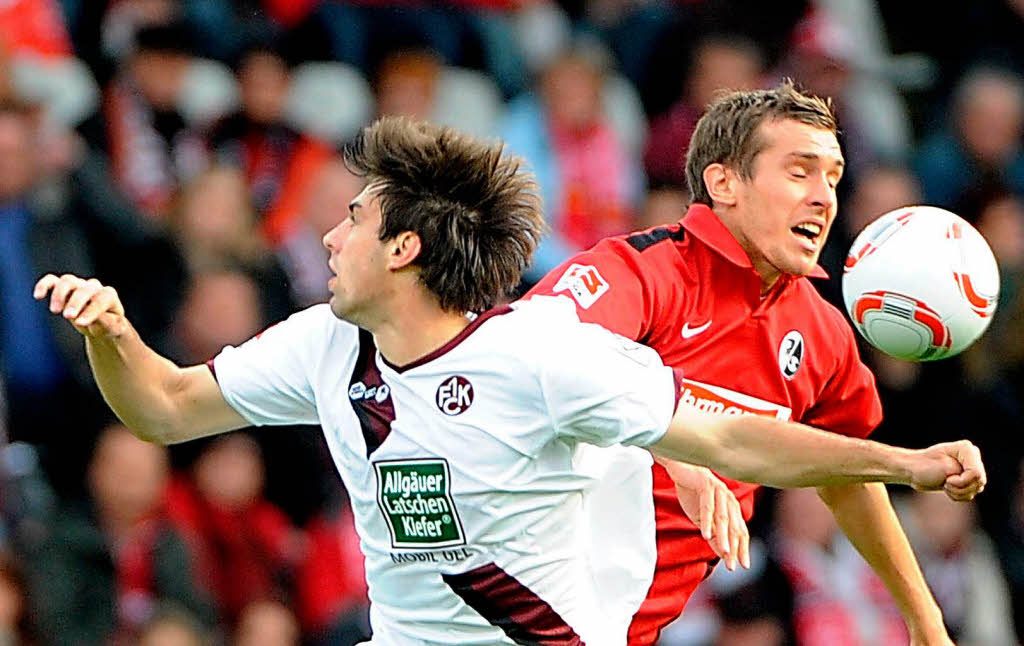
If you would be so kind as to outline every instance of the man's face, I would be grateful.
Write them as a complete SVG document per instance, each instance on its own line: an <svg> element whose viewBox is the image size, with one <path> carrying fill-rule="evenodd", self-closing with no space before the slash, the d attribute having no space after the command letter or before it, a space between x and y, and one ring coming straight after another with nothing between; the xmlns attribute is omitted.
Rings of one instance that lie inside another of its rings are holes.
<svg viewBox="0 0 1024 646"><path fill-rule="evenodd" d="M387 243L380 241L381 218L380 203L378 192L379 184L371 183L348 204L348 215L323 237L323 243L329 253L329 266L334 276L329 279L328 288L331 293L330 304L335 315L342 319L358 324L364 324L371 307L388 293Z"/></svg>
<svg viewBox="0 0 1024 646"><path fill-rule="evenodd" d="M6 113L0 115L0 201L7 201L18 197L33 183L35 168L36 153L33 143L33 128L28 117L17 114Z"/></svg>
<svg viewBox="0 0 1024 646"><path fill-rule="evenodd" d="M844 162L838 141L833 132L792 120L765 122L760 126L765 148L755 157L751 178L738 181L732 230L766 283L770 284L780 274L807 275L813 270L836 214L836 186L842 175Z"/></svg>

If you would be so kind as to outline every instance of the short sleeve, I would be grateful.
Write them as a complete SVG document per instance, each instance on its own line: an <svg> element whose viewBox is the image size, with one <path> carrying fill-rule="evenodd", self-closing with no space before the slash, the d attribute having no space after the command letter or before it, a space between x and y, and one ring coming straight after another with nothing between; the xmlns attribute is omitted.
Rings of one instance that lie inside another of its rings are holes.
<svg viewBox="0 0 1024 646"><path fill-rule="evenodd" d="M252 425L319 424L313 386L310 377L332 338L332 330L338 323L326 305L318 305L293 315L237 347L227 346L213 360L212 367L225 400Z"/></svg>
<svg viewBox="0 0 1024 646"><path fill-rule="evenodd" d="M844 435L861 438L867 437L882 420L882 409L873 374L860 358L853 333L849 326L845 326L845 341L837 368L813 406L799 421L803 423Z"/></svg>
<svg viewBox="0 0 1024 646"><path fill-rule="evenodd" d="M621 444L645 446L655 443L664 435L673 416L678 399L679 383L676 372L664 365L655 351L595 325L579 323L563 331L545 354L541 367L541 385L556 435L602 446Z"/></svg>
<svg viewBox="0 0 1024 646"><path fill-rule="evenodd" d="M653 296L643 278L639 264L626 256L609 240L594 249L575 256L550 272L528 292L526 299L536 295L569 296L575 303L580 321L593 323L633 340L642 339L647 328Z"/></svg>

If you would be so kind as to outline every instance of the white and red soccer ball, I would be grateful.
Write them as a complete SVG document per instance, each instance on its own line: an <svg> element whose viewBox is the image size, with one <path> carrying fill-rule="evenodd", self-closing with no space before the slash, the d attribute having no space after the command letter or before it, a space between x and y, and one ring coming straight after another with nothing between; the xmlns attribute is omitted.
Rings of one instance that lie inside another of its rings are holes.
<svg viewBox="0 0 1024 646"><path fill-rule="evenodd" d="M895 210L881 216L866 227L855 240L845 263L842 288L847 310L857 329L871 344L890 355L906 360L927 361L953 356L964 350L982 334L992 320L999 291L999 272L994 256L985 240L969 223L951 212L934 207L914 206Z"/></svg>

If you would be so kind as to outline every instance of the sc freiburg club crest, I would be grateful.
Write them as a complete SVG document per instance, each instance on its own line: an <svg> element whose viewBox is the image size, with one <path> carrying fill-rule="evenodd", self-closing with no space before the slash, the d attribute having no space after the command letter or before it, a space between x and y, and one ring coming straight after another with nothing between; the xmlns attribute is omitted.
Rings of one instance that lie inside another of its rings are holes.
<svg viewBox="0 0 1024 646"><path fill-rule="evenodd" d="M792 330L785 335L779 347L778 360L781 373L788 380L792 380L801 366L805 348L804 340L800 332L796 330Z"/></svg>

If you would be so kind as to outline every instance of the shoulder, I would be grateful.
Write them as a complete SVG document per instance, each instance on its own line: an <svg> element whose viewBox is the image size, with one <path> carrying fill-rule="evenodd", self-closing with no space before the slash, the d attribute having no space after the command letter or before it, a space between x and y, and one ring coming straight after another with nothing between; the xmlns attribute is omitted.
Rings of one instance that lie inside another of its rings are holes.
<svg viewBox="0 0 1024 646"><path fill-rule="evenodd" d="M306 346L321 346L339 343L350 344L357 339L359 330L356 326L337 318L331 310L329 304L318 304L295 313L284 320L269 327L257 336L257 339L266 338L285 343L293 344L297 347Z"/></svg>
<svg viewBox="0 0 1024 646"><path fill-rule="evenodd" d="M846 352L855 340L854 332L844 313L837 307L824 299L808 278L795 281L796 298L795 307L801 308L807 318L814 321L820 334L831 341L830 346L835 348L837 354ZM844 343L833 343L838 339L843 339Z"/></svg>

